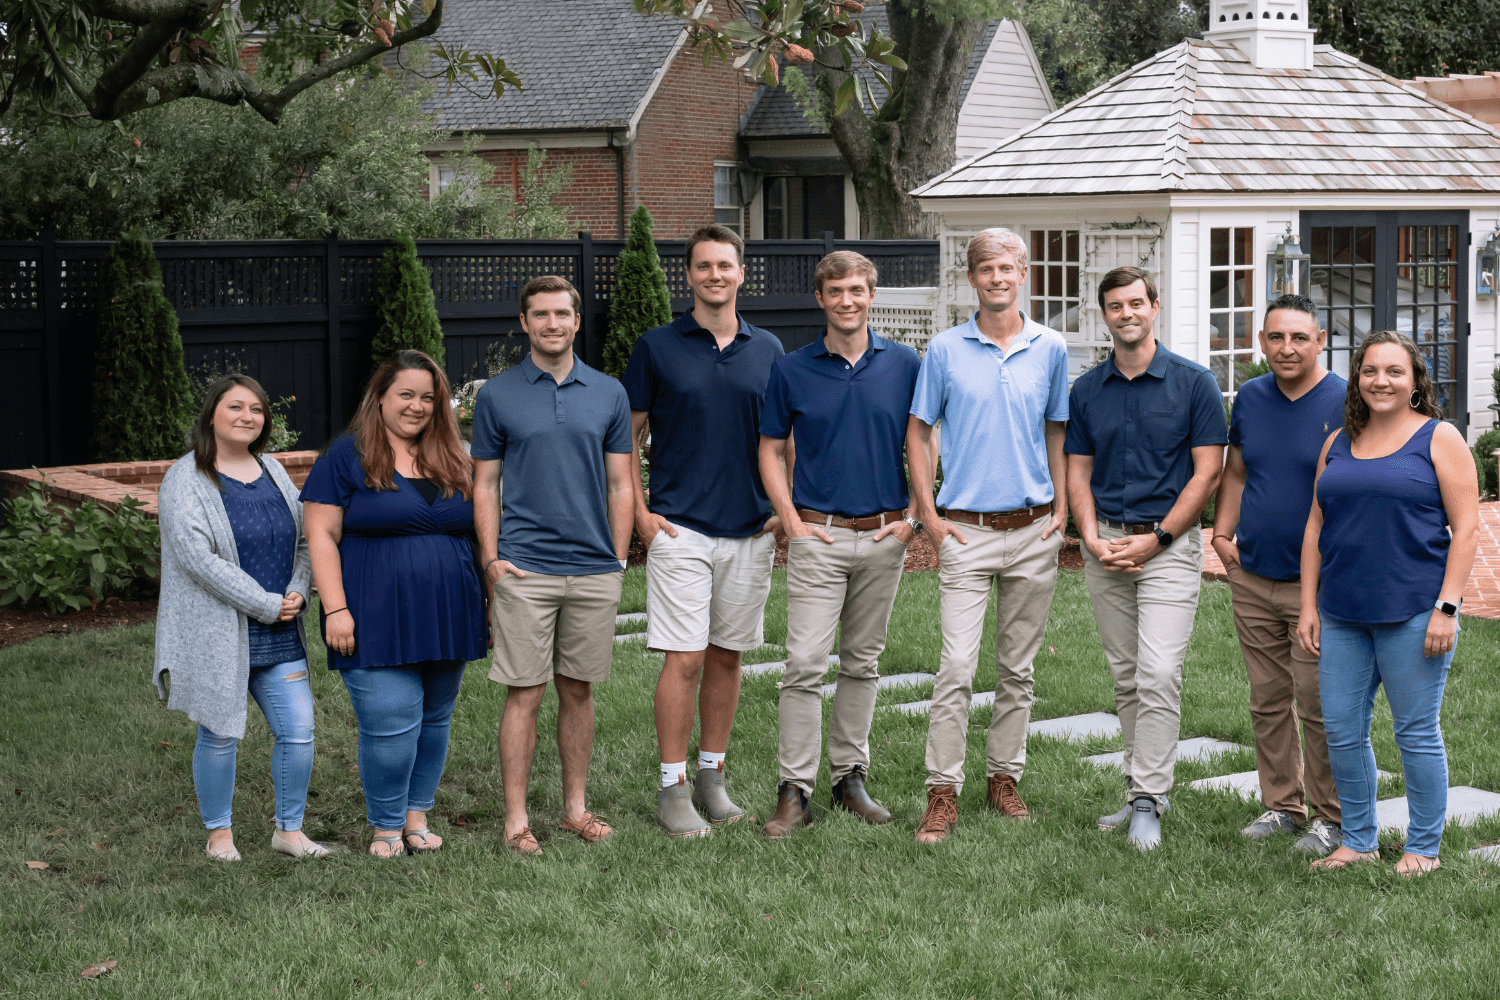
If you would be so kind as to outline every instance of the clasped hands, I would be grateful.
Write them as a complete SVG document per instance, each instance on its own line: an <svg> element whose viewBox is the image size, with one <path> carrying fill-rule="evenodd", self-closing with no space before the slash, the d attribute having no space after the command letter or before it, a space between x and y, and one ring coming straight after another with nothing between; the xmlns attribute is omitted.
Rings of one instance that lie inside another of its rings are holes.
<svg viewBox="0 0 1500 1000"><path fill-rule="evenodd" d="M1112 539L1096 538L1087 543L1089 549L1107 570L1124 573L1140 573L1148 560L1165 549L1153 533Z"/></svg>

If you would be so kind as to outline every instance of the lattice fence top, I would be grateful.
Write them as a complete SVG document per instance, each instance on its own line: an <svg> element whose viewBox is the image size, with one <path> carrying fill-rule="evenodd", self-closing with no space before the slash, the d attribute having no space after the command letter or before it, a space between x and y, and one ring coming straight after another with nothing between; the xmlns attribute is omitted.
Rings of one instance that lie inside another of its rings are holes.
<svg viewBox="0 0 1500 1000"><path fill-rule="evenodd" d="M869 316L870 327L880 336L912 347L921 355L939 328L937 310L938 290L935 286L899 288L878 288Z"/></svg>
<svg viewBox="0 0 1500 1000"><path fill-rule="evenodd" d="M0 259L0 311L18 312L40 310L41 304L40 258L25 259Z"/></svg>

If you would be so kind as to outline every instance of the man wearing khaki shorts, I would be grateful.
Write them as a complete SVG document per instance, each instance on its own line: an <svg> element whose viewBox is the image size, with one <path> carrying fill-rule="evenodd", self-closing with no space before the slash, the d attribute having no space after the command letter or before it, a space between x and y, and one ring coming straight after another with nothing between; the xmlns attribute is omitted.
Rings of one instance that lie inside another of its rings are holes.
<svg viewBox="0 0 1500 1000"><path fill-rule="evenodd" d="M914 349L878 337L866 326L877 274L874 264L860 254L840 250L821 259L814 272L815 294L829 321L824 337L776 361L761 418L760 467L766 489L789 538L787 570L787 661L779 698L780 723L778 805L763 832L775 840L812 821L810 796L816 783L822 744L822 684L835 634L839 630L840 662L828 742L833 804L873 824L889 823L890 815L864 789L870 761L868 741L878 688L878 662L916 521L906 515L908 497L902 450L906 420L920 362ZM798 443L793 483L789 486L786 471L787 444L794 432Z"/></svg>
<svg viewBox="0 0 1500 1000"><path fill-rule="evenodd" d="M727 744L739 698L741 654L762 644L764 605L769 593L778 522L772 516L757 467L758 428L771 365L784 352L775 335L747 323L736 313L737 291L745 279L742 238L728 228L713 224L697 231L686 244L688 279L695 307L670 324L647 331L635 345L625 375L634 439L639 444L650 421L650 507L636 477L635 530L648 550L647 577L648 648L666 653L654 704L660 751L658 823L671 836L699 836L746 813L728 797L724 779ZM690 794L687 785L687 753L693 730L695 701L701 721L698 766Z"/></svg>
<svg viewBox="0 0 1500 1000"><path fill-rule="evenodd" d="M518 854L542 853L527 816L526 798L536 741L538 712L549 678L559 694L557 733L564 797L560 827L594 843L613 832L603 819L585 808L585 788L595 729L592 685L609 679L615 623L631 529L634 472L627 396L618 381L586 366L571 353L580 320L578 292L563 278L547 275L530 280L521 293L521 322L532 348L521 364L486 382L477 396L472 445L475 469L475 525L486 578L492 588L491 615L494 650L489 678L508 687L498 742L506 809L503 842Z"/></svg>
<svg viewBox="0 0 1500 1000"><path fill-rule="evenodd" d="M910 412L907 446L916 516L929 527L938 549L942 648L932 703L926 752L928 804L915 838L922 843L942 842L957 822L957 799L963 787L969 710L991 583L997 588L996 663L997 679L986 761L987 803L1005 817L1024 821L1030 814L1016 787L1024 769L1027 729L1033 696L1033 661L1043 637L1057 578L1057 560L1067 519L1063 438L1067 418L1067 346L1062 334L1034 322L1018 306L1019 295L1028 275L1026 244L1014 232L996 227L976 235L968 244L968 276L981 305L968 322L934 336L925 353ZM935 506L933 428L940 420L944 480Z"/></svg>

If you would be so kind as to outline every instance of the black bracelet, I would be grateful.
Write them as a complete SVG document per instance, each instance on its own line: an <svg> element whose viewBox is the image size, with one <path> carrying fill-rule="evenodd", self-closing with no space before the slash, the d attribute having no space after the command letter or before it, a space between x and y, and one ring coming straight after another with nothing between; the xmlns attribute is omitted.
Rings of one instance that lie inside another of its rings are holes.
<svg viewBox="0 0 1500 1000"><path fill-rule="evenodd" d="M324 617L329 617L333 614L339 613L340 612L347 611L347 606L336 609L332 611L324 611Z"/></svg>
<svg viewBox="0 0 1500 1000"><path fill-rule="evenodd" d="M497 556L486 562L482 568L482 572L487 572L488 566L502 560Z"/></svg>

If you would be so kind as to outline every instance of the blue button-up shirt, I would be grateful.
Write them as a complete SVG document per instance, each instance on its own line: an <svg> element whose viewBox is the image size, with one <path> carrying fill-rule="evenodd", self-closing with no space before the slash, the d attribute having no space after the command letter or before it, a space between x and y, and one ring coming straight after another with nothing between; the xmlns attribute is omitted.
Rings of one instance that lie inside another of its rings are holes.
<svg viewBox="0 0 1500 1000"><path fill-rule="evenodd" d="M560 384L534 363L529 354L518 365L488 380L478 391L470 450L475 460L502 460L502 511L498 555L524 570L548 575L581 576L620 570L608 522L606 455L632 452L630 413L626 394L618 381L574 359L572 368Z"/></svg>
<svg viewBox="0 0 1500 1000"><path fill-rule="evenodd" d="M905 508L909 501L903 459L903 446L909 408L921 360L913 349L881 338L870 330L868 348L855 364L828 349L823 338L777 360L772 370L759 432L771 438L784 439L795 433L795 461L792 491L795 506L854 518Z"/></svg>
<svg viewBox="0 0 1500 1000"><path fill-rule="evenodd" d="M1023 328L1005 352L978 329L976 312L968 322L933 336L924 357L910 413L927 424L943 423L940 434L943 481L937 502L942 507L981 512L998 512L1049 503L1054 493L1046 452L1045 421L1062 422L1068 420L1067 345L1062 335L1023 316Z"/></svg>
<svg viewBox="0 0 1500 1000"><path fill-rule="evenodd" d="M1192 448L1228 443L1223 399L1213 375L1201 365L1173 353L1157 342L1155 355L1145 372L1128 380L1115 365L1114 354L1076 379L1070 394L1070 419L1063 449L1069 454L1094 455L1091 489L1099 516L1129 523L1158 522L1168 514L1193 473Z"/></svg>
<svg viewBox="0 0 1500 1000"><path fill-rule="evenodd" d="M736 337L720 352L713 334L699 325L689 310L672 323L646 332L638 341L629 360L624 380L631 410L649 412L650 438L650 509L672 522L713 537L746 537L759 531L771 512L758 472L758 446L761 411L773 363L785 353L777 337L740 319Z"/></svg>

